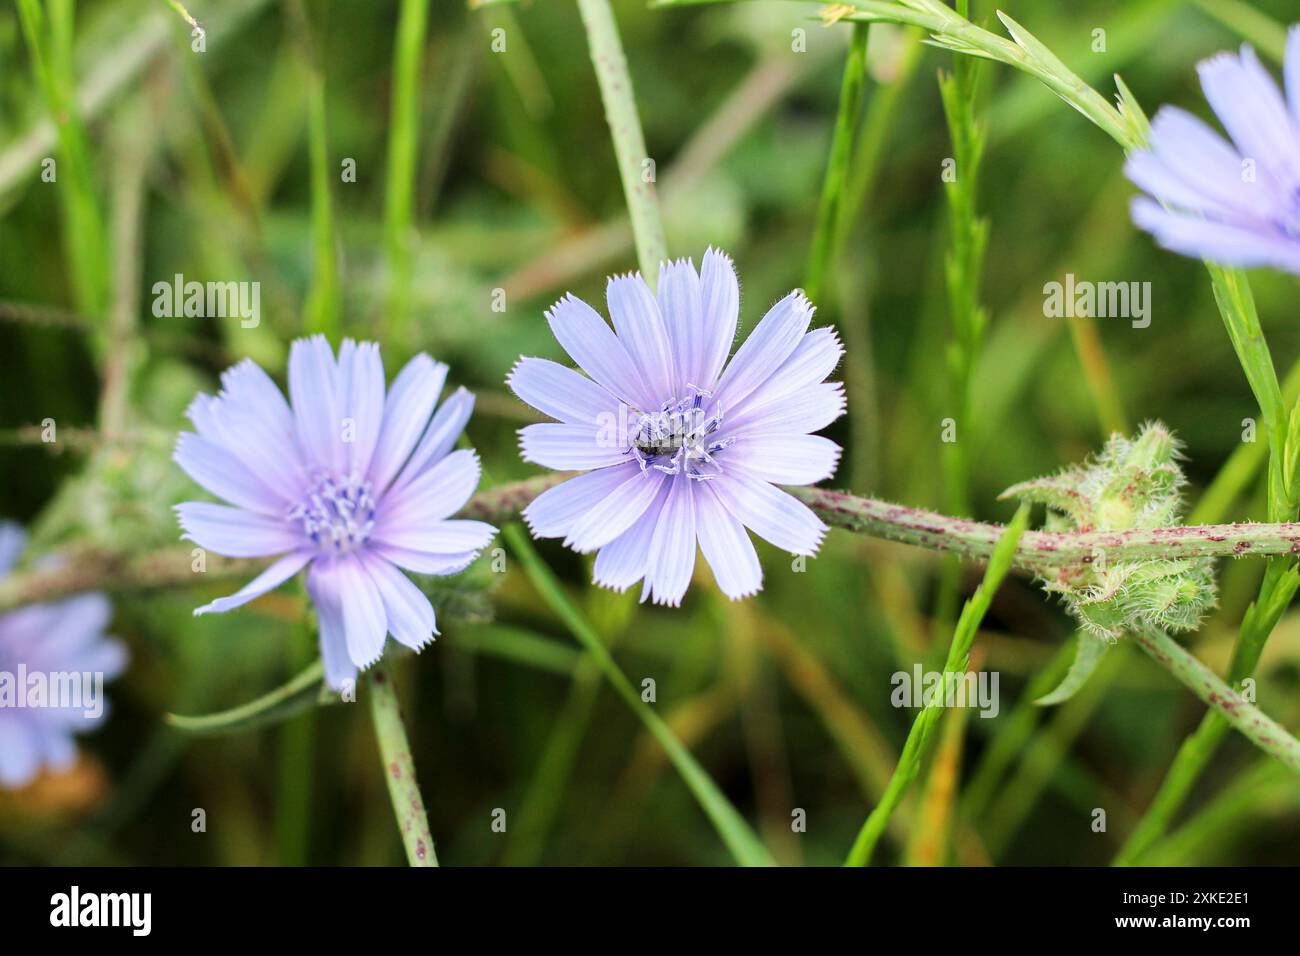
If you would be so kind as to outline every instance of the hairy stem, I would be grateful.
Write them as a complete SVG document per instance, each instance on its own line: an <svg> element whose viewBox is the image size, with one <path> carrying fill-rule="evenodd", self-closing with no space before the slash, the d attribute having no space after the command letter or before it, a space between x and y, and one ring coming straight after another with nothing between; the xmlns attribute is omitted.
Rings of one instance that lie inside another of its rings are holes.
<svg viewBox="0 0 1300 956"><path fill-rule="evenodd" d="M414 867L438 866L437 859L422 796L417 783L413 761L389 667L381 661L368 673L372 717L383 763L385 779L409 864Z"/></svg>
<svg viewBox="0 0 1300 956"><path fill-rule="evenodd" d="M1100 551L1108 562L1153 559L1287 555L1300 553L1300 522L1270 524L1241 522L1230 524L1183 526L1116 532L1025 532L1012 560L1013 567L1044 575L1060 568L1091 563ZM264 561L203 555L206 571L193 570L199 549L184 547L140 554L96 551L79 552L57 567L19 572L0 581L0 611L90 590L120 592L199 583L220 579L251 576L264 566ZM989 557L1006 527L814 487L787 488L832 527L982 561ZM459 515L502 524L514 519L539 494L569 477L561 472L501 485L477 493Z"/></svg>
<svg viewBox="0 0 1300 956"><path fill-rule="evenodd" d="M578 0L578 7L587 32L591 58L596 74L616 155L635 240L639 265L645 280L653 287L657 280L660 263L668 257L655 187L655 167L647 152L626 60L609 0Z"/></svg>
<svg viewBox="0 0 1300 956"><path fill-rule="evenodd" d="M1245 699L1168 635L1158 629L1134 632L1131 637L1143 650L1217 712L1231 725L1258 747L1300 774L1300 743L1283 728Z"/></svg>

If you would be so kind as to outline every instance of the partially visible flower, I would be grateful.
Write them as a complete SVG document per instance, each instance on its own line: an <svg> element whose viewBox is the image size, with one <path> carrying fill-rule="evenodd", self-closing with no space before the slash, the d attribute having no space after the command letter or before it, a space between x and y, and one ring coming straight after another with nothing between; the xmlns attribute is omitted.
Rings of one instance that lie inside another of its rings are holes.
<svg viewBox="0 0 1300 956"><path fill-rule="evenodd" d="M337 689L381 658L387 634L418 651L438 634L431 602L398 568L419 574L448 575L465 569L496 532L484 522L451 519L476 491L481 469L473 450L452 450L472 412L473 395L459 388L434 412L448 369L421 353L406 365L387 392L378 345L344 340L337 358L323 335L294 341L288 370L290 405L263 369L247 359L224 372L219 396L199 395L187 412L198 433L181 433L174 458L192 479L231 505L191 502L176 507L185 536L203 548L232 557L280 556L239 592L195 610L195 614L228 611L270 591L309 565L306 584L319 616L321 652L328 684Z"/></svg>
<svg viewBox="0 0 1300 956"><path fill-rule="evenodd" d="M50 603L31 605L0 615L0 786L19 787L31 782L43 767L65 771L77 757L72 735L91 731L102 721L107 707L101 695L104 683L120 674L128 661L125 645L104 635L112 613L109 601L103 594L87 593ZM10 573L25 546L26 534L14 524L0 523L0 577Z"/></svg>
<svg viewBox="0 0 1300 956"><path fill-rule="evenodd" d="M1243 45L1239 57L1223 52L1201 63L1198 68L1205 97L1230 136L1231 144L1200 120L1183 110L1163 106L1152 123L1150 150L1132 153L1126 165L1127 177L1152 196L1135 198L1132 211L1135 224L1153 234L1161 245L1177 252L1237 267L1268 266L1300 274L1300 24L1289 31L1285 61L1285 97L1250 45Z"/></svg>
<svg viewBox="0 0 1300 956"><path fill-rule="evenodd" d="M734 600L759 591L763 572L746 528L792 554L814 555L827 528L810 509L775 485L809 485L833 475L841 449L828 439L813 434L840 416L846 405L841 383L825 382L843 353L832 328L808 331L814 308L799 290L776 302L727 364L738 321L739 286L727 255L709 248L698 273L690 259L662 264L656 297L639 274L611 278L606 293L613 331L593 308L568 295L547 313L550 326L561 346L588 376L541 358L521 358L508 381L521 400L559 421L527 426L519 432L524 459L554 469L588 471L541 494L523 513L535 537L560 537L577 552L596 552L595 582L619 591L643 579L642 600L678 606L693 573L697 542L722 591Z"/></svg>

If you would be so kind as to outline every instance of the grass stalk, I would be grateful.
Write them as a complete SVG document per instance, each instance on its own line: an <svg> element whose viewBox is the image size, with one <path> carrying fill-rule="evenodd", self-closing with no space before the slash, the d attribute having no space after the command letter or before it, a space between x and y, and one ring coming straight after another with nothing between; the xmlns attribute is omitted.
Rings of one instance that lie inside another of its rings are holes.
<svg viewBox="0 0 1300 956"><path fill-rule="evenodd" d="M845 61L838 108L806 273L804 288L811 301L819 302L823 282L827 269L834 268L833 255L852 152L855 132L861 111L866 74L867 53L870 24L853 24L849 51Z"/></svg>
<svg viewBox="0 0 1300 956"><path fill-rule="evenodd" d="M389 272L388 327L400 339L408 333L411 305L412 234L420 113L420 85L429 0L402 0L395 42L386 178L384 233Z"/></svg>
<svg viewBox="0 0 1300 956"><path fill-rule="evenodd" d="M911 726L898 763L882 798L866 819L845 862L846 866L864 866L868 864L875 846L925 759L932 732L944 713L945 701L941 699L927 703ZM965 675L974 638L998 588L1011 567L1018 541L1028 522L1029 508L1023 505L1000 538L980 586L964 607L956 626L943 670L943 686L947 686L951 675Z"/></svg>
<svg viewBox="0 0 1300 956"><path fill-rule="evenodd" d="M753 830L660 716L643 700L634 686L614 660L605 644L566 593L550 568L540 557L520 524L511 523L502 530L502 535L542 599L561 620L583 647L618 695L624 701L662 748L738 863L750 866L773 865L774 861Z"/></svg>

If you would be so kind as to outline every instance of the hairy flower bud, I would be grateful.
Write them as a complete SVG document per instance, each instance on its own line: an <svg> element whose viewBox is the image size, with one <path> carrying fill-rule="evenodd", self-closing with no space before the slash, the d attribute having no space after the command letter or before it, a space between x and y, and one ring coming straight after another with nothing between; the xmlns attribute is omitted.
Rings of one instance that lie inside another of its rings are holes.
<svg viewBox="0 0 1300 956"><path fill-rule="evenodd" d="M1158 422L1144 424L1136 438L1113 435L1095 459L1052 476L1017 484L1001 495L1048 506L1047 529L1056 531L1113 532L1169 527L1180 523L1181 490L1186 482L1179 464L1181 447L1171 432ZM1109 562L1105 551L1097 551L1086 564L1063 567L1043 584L1048 592L1060 594L1081 627L1081 639L1091 638L1113 643L1130 630L1143 629L1180 632L1194 629L1216 602L1217 590L1211 558L1165 559ZM1095 649L1085 654L1082 644L1076 666L1061 688L1074 692L1101 657ZM1063 699L1060 690L1050 696L1053 702Z"/></svg>

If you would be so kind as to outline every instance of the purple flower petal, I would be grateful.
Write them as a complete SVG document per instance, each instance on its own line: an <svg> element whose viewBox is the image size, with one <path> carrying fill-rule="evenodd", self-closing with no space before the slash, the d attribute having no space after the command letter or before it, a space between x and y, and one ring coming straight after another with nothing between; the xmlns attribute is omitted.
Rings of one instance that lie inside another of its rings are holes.
<svg viewBox="0 0 1300 956"><path fill-rule="evenodd" d="M277 489L285 499L300 497L308 488L308 478L291 420L286 430L275 414L264 415L257 409L232 399L229 393L224 392L218 398L199 394L185 412L195 426L198 435L234 457L246 471L268 487Z"/></svg>
<svg viewBox="0 0 1300 956"><path fill-rule="evenodd" d="M574 524L594 502L613 492L632 476L641 474L639 467L633 461L625 464L596 470L570 479L542 493L523 510L522 517L535 538L563 537L568 535Z"/></svg>
<svg viewBox="0 0 1300 956"><path fill-rule="evenodd" d="M385 376L378 346L374 343L355 343L347 339L340 351L338 388L341 416L341 431L348 471L362 475L369 472L373 453L378 443L384 422L385 400Z"/></svg>
<svg viewBox="0 0 1300 956"><path fill-rule="evenodd" d="M445 576L458 573L466 569L478 557L478 550L455 553L436 553L393 546L378 541L369 549L371 553L413 573L425 575Z"/></svg>
<svg viewBox="0 0 1300 956"><path fill-rule="evenodd" d="M427 430L407 463L390 487L390 493L395 492L405 484L413 480L448 453L460 437L471 415L474 404L474 396L463 388L458 388L439 408L430 422Z"/></svg>
<svg viewBox="0 0 1300 956"><path fill-rule="evenodd" d="M595 560L593 580L598 584L622 592L645 576L652 539L664 504L672 485L670 481L661 482L658 495L638 521L618 537L600 549Z"/></svg>
<svg viewBox="0 0 1300 956"><path fill-rule="evenodd" d="M364 568L376 586L382 599L389 630L398 642L417 651L433 641L436 631L434 610L428 598L394 565L383 559L373 555L363 559Z"/></svg>
<svg viewBox="0 0 1300 956"><path fill-rule="evenodd" d="M460 519L448 520L425 520L398 525L388 525L381 529L377 528L371 539L378 545L440 555L456 555L472 551L477 552L488 544L497 531L494 527L483 522Z"/></svg>
<svg viewBox="0 0 1300 956"><path fill-rule="evenodd" d="M703 328L699 343L698 375L700 380L692 383L712 392L724 365L736 335L739 311L739 284L732 261L725 253L710 247L703 256L700 272Z"/></svg>
<svg viewBox="0 0 1300 956"><path fill-rule="evenodd" d="M808 434L826 427L842 415L846 406L843 384L839 382L822 382L814 385L809 385L792 394L779 394L769 399L766 390L762 390L745 403L743 410L724 419L722 431L727 436L738 436L752 433L761 435Z"/></svg>
<svg viewBox="0 0 1300 956"><path fill-rule="evenodd" d="M1244 157L1255 159L1261 171L1267 171L1277 184L1290 193L1300 185L1300 169L1296 166L1300 157L1300 135L1276 84L1249 45L1243 45L1239 58L1227 53L1219 54L1201 63L1198 68L1206 98Z"/></svg>
<svg viewBox="0 0 1300 956"><path fill-rule="evenodd" d="M612 441L602 438L603 431L593 426L582 424L539 423L527 426L519 431L522 457L526 461L559 470L587 470L619 464L629 460L629 452Z"/></svg>
<svg viewBox="0 0 1300 956"><path fill-rule="evenodd" d="M353 664L364 671L381 658L388 629L387 618L378 589L358 559L350 557L333 561L317 562L313 567L319 578L329 581L339 597L342 613L345 639L349 657Z"/></svg>
<svg viewBox="0 0 1300 956"><path fill-rule="evenodd" d="M310 543L298 527L285 521L282 515L277 517L222 505L204 502L188 502L175 506L179 522L187 538L205 549L230 557L260 557L283 554L296 549L309 547Z"/></svg>
<svg viewBox="0 0 1300 956"><path fill-rule="evenodd" d="M358 671L349 654L339 580L323 561L312 566L307 575L306 581L307 589L318 614L321 656L327 685L334 690L341 690L349 684L355 683Z"/></svg>
<svg viewBox="0 0 1300 956"><path fill-rule="evenodd" d="M815 554L827 528L808 507L784 491L738 467L732 467L715 480L720 499L727 508L746 528L777 547L790 553L811 556Z"/></svg>
<svg viewBox="0 0 1300 956"><path fill-rule="evenodd" d="M173 458L182 469L196 482L212 493L239 507L269 515L282 515L290 502L286 495L270 487L252 473L231 453L196 434L186 432L179 436Z"/></svg>
<svg viewBox="0 0 1300 956"><path fill-rule="evenodd" d="M24 786L35 777L40 767L40 755L36 733L27 726L28 720L17 712L0 712L0 785L10 788Z"/></svg>
<svg viewBox="0 0 1300 956"><path fill-rule="evenodd" d="M622 485L600 498L589 499L585 513L575 521L564 541L565 545L581 553L595 551L612 541L643 516L658 495L662 484L670 479L655 471L640 472L639 468Z"/></svg>
<svg viewBox="0 0 1300 956"><path fill-rule="evenodd" d="M796 290L775 304L736 352L721 377L714 396L724 409L738 407L748 395L763 384L793 353L810 325L814 309L802 292Z"/></svg>
<svg viewBox="0 0 1300 956"><path fill-rule="evenodd" d="M1148 199L1137 197L1132 202L1132 214L1135 224L1154 235L1160 245L1173 251L1230 266L1251 267L1265 265L1300 274L1300 243L1257 232L1245 227L1234 226L1168 211Z"/></svg>
<svg viewBox="0 0 1300 956"><path fill-rule="evenodd" d="M1141 189L1167 203L1187 211L1224 217L1240 216L1248 211L1236 205L1230 205L1222 198L1188 183L1179 177L1162 159L1151 152L1135 152L1128 157L1124 169L1126 176Z"/></svg>
<svg viewBox="0 0 1300 956"><path fill-rule="evenodd" d="M580 373L551 361L539 358L521 358L507 378L508 385L520 399L543 413L564 423L599 425L608 414L617 417L621 401L603 387Z"/></svg>
<svg viewBox="0 0 1300 956"><path fill-rule="evenodd" d="M729 599L736 600L757 593L761 588L763 574L756 551L743 525L726 509L712 483L704 482L696 489L695 500L697 536L701 552L712 571L720 589Z"/></svg>
<svg viewBox="0 0 1300 956"><path fill-rule="evenodd" d="M706 322L700 278L690 259L661 262L656 294L659 310L668 332L677 380L671 383L666 394L681 382L691 383L705 389L711 389L713 379L705 380L705 352Z"/></svg>
<svg viewBox="0 0 1300 956"><path fill-rule="evenodd" d="M288 381L290 398L298 436L308 460L314 465L343 471L344 451L342 440L342 417L336 389L337 366L328 342L322 334L308 339L295 340L290 349Z"/></svg>
<svg viewBox="0 0 1300 956"><path fill-rule="evenodd" d="M377 490L386 490L411 455L427 426L445 382L448 370L444 363L436 363L425 354L419 354L409 361L393 382L385 400L383 427L369 467L369 478Z"/></svg>
<svg viewBox="0 0 1300 956"><path fill-rule="evenodd" d="M834 474L841 452L839 446L824 437L816 435L777 434L755 431L739 437L727 462L738 461L750 475L772 483L790 485L805 485L824 480Z"/></svg>
<svg viewBox="0 0 1300 956"><path fill-rule="evenodd" d="M260 574L233 595L215 600L193 611L195 616L211 613L222 613L241 606L267 593L282 584L297 573L312 560L313 554L309 551L297 551L285 555L270 565Z"/></svg>
<svg viewBox="0 0 1300 956"><path fill-rule="evenodd" d="M672 479L667 497L657 518L647 557L647 569L641 599L651 598L654 603L672 606L679 606L691 579L695 561L696 545L696 523L692 480L683 473Z"/></svg>
<svg viewBox="0 0 1300 956"><path fill-rule="evenodd" d="M481 470L476 452L462 448L448 455L420 476L385 497L372 534L382 538L384 529L426 523L446 518L460 510L473 494L478 485Z"/></svg>
<svg viewBox="0 0 1300 956"><path fill-rule="evenodd" d="M651 395L669 397L673 393L676 383L671 342L656 299L640 273L610 278L607 287L607 302L612 322L618 336L640 371L641 380L649 387Z"/></svg>
<svg viewBox="0 0 1300 956"><path fill-rule="evenodd" d="M627 403L642 409L658 408L664 398L658 397L643 379L640 371L624 344L599 314L582 300L570 295L558 301L547 314L548 322L558 342L581 369L610 392Z"/></svg>
<svg viewBox="0 0 1300 956"><path fill-rule="evenodd" d="M1285 88L1293 120L1300 127L1300 23L1291 27L1288 32L1285 54L1284 77Z"/></svg>

